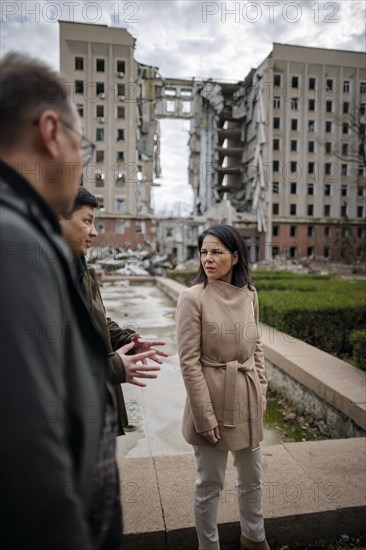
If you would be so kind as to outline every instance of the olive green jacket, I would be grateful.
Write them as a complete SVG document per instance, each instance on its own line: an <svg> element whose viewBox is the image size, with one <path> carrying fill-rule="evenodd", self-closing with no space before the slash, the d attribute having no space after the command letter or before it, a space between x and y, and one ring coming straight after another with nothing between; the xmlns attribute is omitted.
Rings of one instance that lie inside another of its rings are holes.
<svg viewBox="0 0 366 550"><path fill-rule="evenodd" d="M126 374L122 359L116 350L129 343L135 331L130 329L122 329L118 324L108 317L106 317L106 313L100 291L96 273L93 267L87 266L82 277L82 289L90 310L106 346L108 353L108 371L107 376L109 381L114 387L116 398L116 404L118 413L119 435L125 434L124 429L128 424L128 420L125 403L121 386L126 380Z"/></svg>

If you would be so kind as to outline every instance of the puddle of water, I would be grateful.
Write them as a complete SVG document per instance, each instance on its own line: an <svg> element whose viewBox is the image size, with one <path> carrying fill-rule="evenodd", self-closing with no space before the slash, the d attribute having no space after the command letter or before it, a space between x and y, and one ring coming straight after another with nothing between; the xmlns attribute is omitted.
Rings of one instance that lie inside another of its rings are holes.
<svg viewBox="0 0 366 550"><path fill-rule="evenodd" d="M157 379L146 380L147 388L142 388L129 384L122 384L131 430L125 436L117 438L117 454L121 457L136 457L192 453L192 446L186 443L181 433L181 427L185 398L185 389L180 370L176 344L175 321L175 304L157 288L152 286L103 286L101 290L108 316L123 326L132 326L141 333L144 338L153 339L163 339L166 343L164 350L170 355L162 366ZM275 405L269 400L269 417L264 426L264 444L270 445L281 443L284 433L283 422L280 424L281 416L274 416Z"/></svg>

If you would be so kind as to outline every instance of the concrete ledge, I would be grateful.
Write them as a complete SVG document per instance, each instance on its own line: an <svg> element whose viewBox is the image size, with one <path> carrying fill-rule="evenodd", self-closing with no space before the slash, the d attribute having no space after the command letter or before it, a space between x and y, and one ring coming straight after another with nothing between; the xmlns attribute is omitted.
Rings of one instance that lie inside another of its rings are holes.
<svg viewBox="0 0 366 550"><path fill-rule="evenodd" d="M342 534L357 536L365 532L366 510L365 437L352 439L283 444L274 446L263 446L263 504L267 535L271 545L291 544L306 545L319 538L330 543ZM193 512L193 491L196 474L193 454L175 456L123 459L119 461L124 519L124 550L194 550L197 546ZM230 456L226 477L226 484L220 500L218 518L221 541L224 545L237 543L239 535L238 513L235 492L235 473Z"/></svg>

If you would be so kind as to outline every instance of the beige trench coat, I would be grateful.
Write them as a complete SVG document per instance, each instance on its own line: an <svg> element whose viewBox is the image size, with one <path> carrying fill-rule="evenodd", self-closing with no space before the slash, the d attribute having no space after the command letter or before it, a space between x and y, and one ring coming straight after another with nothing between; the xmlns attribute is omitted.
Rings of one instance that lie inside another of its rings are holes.
<svg viewBox="0 0 366 550"><path fill-rule="evenodd" d="M249 447L255 449L263 438L263 403L267 388L267 383L264 373L264 359L258 324L258 301L256 291L251 291L247 287L239 288L219 280L209 281L206 287L200 284L183 291L178 300L176 317L178 348L181 369L187 393L183 422L183 435L188 443L200 446L213 446L200 433L211 429L218 425L221 438L214 448L221 450L237 450Z"/></svg>

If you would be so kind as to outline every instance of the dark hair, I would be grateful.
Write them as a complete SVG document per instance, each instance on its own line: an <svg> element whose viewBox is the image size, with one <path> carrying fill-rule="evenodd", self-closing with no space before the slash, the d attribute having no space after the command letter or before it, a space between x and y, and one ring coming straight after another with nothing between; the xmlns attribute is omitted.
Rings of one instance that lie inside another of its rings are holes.
<svg viewBox="0 0 366 550"><path fill-rule="evenodd" d="M92 208L96 208L99 206L96 197L84 187L80 186L72 207L71 211L69 213L70 218L72 214L84 206L91 206Z"/></svg>
<svg viewBox="0 0 366 550"><path fill-rule="evenodd" d="M70 105L67 88L60 74L53 70L46 64L30 56L11 51L0 60L0 145L9 149L15 146L24 135L24 125L36 122L41 113L47 109L53 109L69 123L73 123L74 112Z"/></svg>
<svg viewBox="0 0 366 550"><path fill-rule="evenodd" d="M253 283L250 276L248 252L245 242L243 238L236 229L231 226L222 224L216 224L202 232L198 238L198 248L200 253L203 241L207 235L212 235L219 239L224 246L232 253L237 252L238 256L238 262L233 266L232 279L231 284L241 288L247 285L250 290L254 290ZM201 263L200 264L199 270L191 285L202 284L207 285L208 280Z"/></svg>

